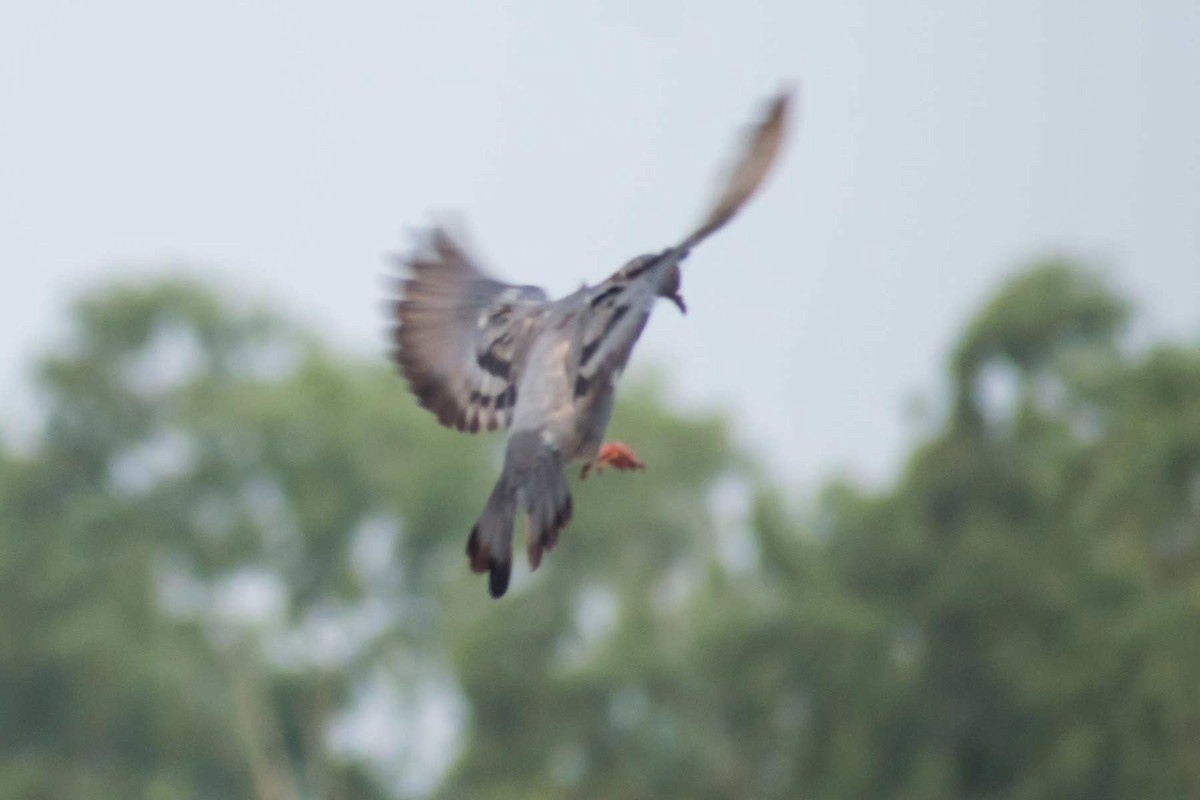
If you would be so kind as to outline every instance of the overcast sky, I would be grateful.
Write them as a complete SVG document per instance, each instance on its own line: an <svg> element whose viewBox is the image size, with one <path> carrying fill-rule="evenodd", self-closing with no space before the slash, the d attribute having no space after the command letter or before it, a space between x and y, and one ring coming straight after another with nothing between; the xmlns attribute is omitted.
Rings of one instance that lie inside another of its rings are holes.
<svg viewBox="0 0 1200 800"><path fill-rule="evenodd" d="M682 404L725 407L737 413L742 437L800 483L842 468L876 481L893 473L911 434L903 409L912 397L936 395L946 352L965 319L1002 276L1034 257L1067 252L1094 262L1139 303L1153 335L1198 337L1200 316L1200 3L1015 0L1004 2L691 2L680 0L597 2L207 2L0 0L0 376L6 417L22 405L21 379L35 353L61 335L68 297L104 276L192 267L218 274L307 318L364 355L384 353L379 300L385 254L438 212L462 213L478 252L499 276L564 292L601 278L634 254L666 246L694 223L739 130L784 81L801 82L801 120L778 172L738 220L692 255L685 272L686 319L662 305L633 363L667 365Z"/></svg>

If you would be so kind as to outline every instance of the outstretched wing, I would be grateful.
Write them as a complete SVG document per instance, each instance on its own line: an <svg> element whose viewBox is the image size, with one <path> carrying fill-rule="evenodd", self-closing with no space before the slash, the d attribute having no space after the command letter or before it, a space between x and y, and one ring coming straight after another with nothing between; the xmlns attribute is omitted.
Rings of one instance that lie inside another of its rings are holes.
<svg viewBox="0 0 1200 800"><path fill-rule="evenodd" d="M747 134L737 158L724 178L721 189L701 225L679 245L679 249L688 250L730 221L760 186L777 158L787 129L791 103L791 91L784 91L773 98L761 120Z"/></svg>
<svg viewBox="0 0 1200 800"><path fill-rule="evenodd" d="M401 282L401 295L394 307L395 360L420 404L435 414L441 424L471 433L510 425L516 398L516 384L524 353L539 327L549 299L542 289L531 286L515 286L492 279L474 265L464 251L443 228L434 229L424 247L401 261L410 276Z"/></svg>
<svg viewBox="0 0 1200 800"><path fill-rule="evenodd" d="M662 288L670 270L676 270L674 281L678 282L677 267L693 247L730 221L758 189L776 160L786 133L791 102L790 92L786 91L774 96L763 117L747 135L736 160L722 182L721 189L701 224L678 245L655 255L646 255L635 258L599 285L587 290L586 307L581 315L580 336L576 344L574 391L576 399L600 396L620 374L644 328L656 297L664 296ZM683 311L682 301L676 294L674 298Z"/></svg>

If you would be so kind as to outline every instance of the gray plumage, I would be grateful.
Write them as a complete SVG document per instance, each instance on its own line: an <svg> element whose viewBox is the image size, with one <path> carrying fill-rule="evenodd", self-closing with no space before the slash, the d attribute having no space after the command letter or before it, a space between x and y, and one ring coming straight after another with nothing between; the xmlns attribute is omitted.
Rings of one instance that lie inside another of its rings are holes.
<svg viewBox="0 0 1200 800"><path fill-rule="evenodd" d="M505 593L511 576L514 516L519 507L527 515L529 564L535 570L572 517L572 500L563 471L568 462L595 460L612 412L616 384L658 298L667 298L686 311L680 292L680 264L694 246L728 222L760 185L780 150L790 98L785 92L772 100L765 117L754 129L704 221L678 245L656 254L636 257L603 282L552 302L538 287L509 285L487 276L445 229L434 229L416 253L402 261L408 272L395 307L395 359L419 403L436 415L440 423L467 432L510 427L502 473L467 541L471 570L489 573L489 591L497 598Z"/></svg>

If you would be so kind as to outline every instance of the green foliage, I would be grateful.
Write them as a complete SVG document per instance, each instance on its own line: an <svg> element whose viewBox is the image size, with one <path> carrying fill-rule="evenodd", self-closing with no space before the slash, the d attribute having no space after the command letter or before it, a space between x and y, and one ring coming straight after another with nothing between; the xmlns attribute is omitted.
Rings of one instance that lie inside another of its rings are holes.
<svg viewBox="0 0 1200 800"><path fill-rule="evenodd" d="M30 449L0 451L0 796L20 798L361 798L422 795L450 798L1094 798L1200 797L1200 347L1163 344L1134 353L1119 339L1129 308L1098 279L1066 263L1045 263L1015 278L971 322L953 354L947 419L915 448L896 484L879 492L836 481L797 504L736 447L723 416L677 413L655 380L624 386L611 434L632 444L650 466L645 473L572 478L578 516L535 576L519 568L509 595L497 603L467 569L461 547L498 468L501 437L466 437L437 426L386 367L333 353L298 325L182 281L116 287L87 296L75 307L72 344L44 360L39 372L46 426ZM363 714L392 721L376 734Z"/></svg>
<svg viewBox="0 0 1200 800"><path fill-rule="evenodd" d="M47 360L40 374L47 413L44 440L35 452L5 461L0 590L3 594L0 741L5 742L1 785L24 785L17 796L287 797L304 794L365 796L363 787L378 783L360 768L330 758L325 732L354 685L383 649L425 651L437 634L431 619L398 613L435 595L444 543L434 532L466 530L472 512L459 498L484 491L487 470L480 443L444 436L411 406L386 370L346 362L275 316L237 307L193 285L170 282L146 287L117 287L80 303L71 347ZM355 562L355 545L375 531L376 539L402 527L388 570ZM355 627L328 647L310 642L315 625ZM236 607L248 597L266 608L257 612ZM422 658L400 658L417 671Z"/></svg>

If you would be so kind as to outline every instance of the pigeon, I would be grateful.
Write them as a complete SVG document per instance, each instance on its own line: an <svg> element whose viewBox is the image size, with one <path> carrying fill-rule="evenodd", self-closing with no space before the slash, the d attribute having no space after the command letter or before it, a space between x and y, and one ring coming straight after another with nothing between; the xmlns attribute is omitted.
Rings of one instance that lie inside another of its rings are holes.
<svg viewBox="0 0 1200 800"><path fill-rule="evenodd" d="M502 472L466 542L471 572L488 574L488 592L497 599L505 594L511 581L514 516L522 508L527 516L527 558L534 571L573 516L572 498L564 472L568 463L583 462L581 477L608 466L622 471L645 467L627 444L602 441L613 410L616 385L658 298L669 300L684 314L687 309L680 291L680 265L694 247L731 220L762 183L777 158L788 124L792 92L784 91L773 97L760 121L751 130L702 223L676 246L632 259L604 281L553 301L537 286L507 284L488 275L447 228L438 226L424 235L413 253L397 259L405 273L392 309L396 363L420 405L434 414L442 425L471 433L508 428Z"/></svg>

